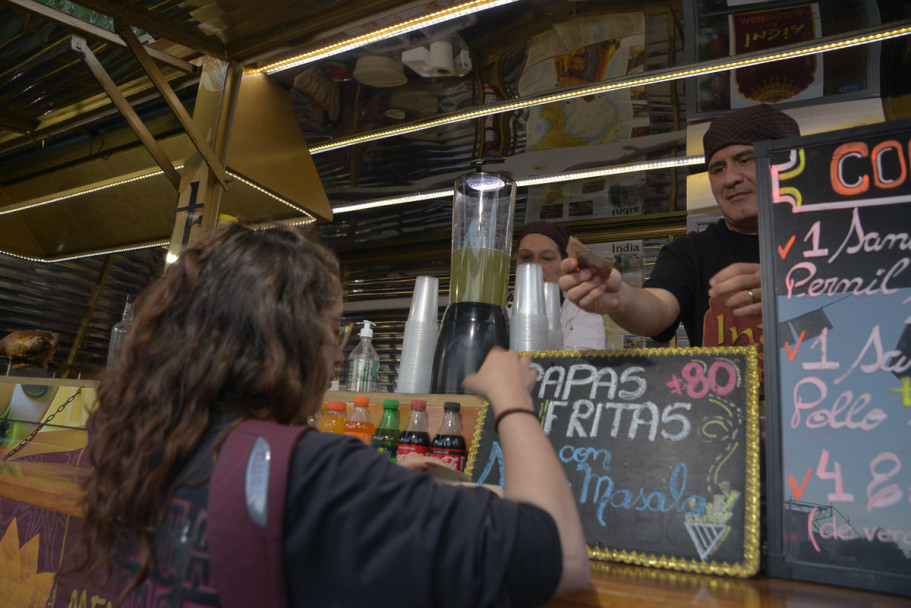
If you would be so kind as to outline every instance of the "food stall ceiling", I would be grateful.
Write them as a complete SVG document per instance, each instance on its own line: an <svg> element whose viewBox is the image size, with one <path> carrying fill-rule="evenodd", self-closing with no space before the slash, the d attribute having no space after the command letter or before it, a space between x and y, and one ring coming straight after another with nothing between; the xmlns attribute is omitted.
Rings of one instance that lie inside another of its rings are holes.
<svg viewBox="0 0 911 608"><path fill-rule="evenodd" d="M70 45L71 35L82 35L101 65L156 137L168 138L183 131L135 57L114 31L128 24L150 51L158 52L156 66L191 115L200 74L189 64L203 55L223 58L248 67L262 65L289 55L458 3L391 0L336 0L309 2L287 0L187 3L147 1L120 3L96 0L50 3L62 12L31 0L5 0L0 6L0 124L0 215L0 251L49 260L62 256L101 250L113 245L137 245L168 238L176 194L165 179L154 178L114 191L102 191L29 211L14 211L30 202L61 196L83 185L116 180L126 175L111 158L134 151L149 171L158 167ZM346 154L328 154L318 161L323 178L312 185L316 190L329 183L336 191L350 185L366 188L410 188L415 175L394 168L403 162L402 153L441 160L440 171L450 172L468 167L475 144L474 126L445 130L457 133L403 148L388 169L381 163L345 160ZM515 8L501 7L496 17L480 24L474 15L347 53L322 64L336 70L332 81L318 74L319 83L338 88L346 83L344 97L359 86L350 79L358 58L376 52L392 58L429 36L451 35L473 25L479 37L520 12ZM304 66L269 76L272 81L290 91L289 111L294 111L311 144L358 128L350 116L338 119L331 132L316 133L308 125L311 88L306 83L315 66ZM289 219L287 206L268 201L258 192L243 188L230 188L219 210L252 222ZM394 95L397 112L426 115L438 111L438 93L431 82L412 74ZM444 84L445 92L462 103L474 103L470 77ZM323 221L331 218L327 203L311 208L292 195L291 200ZM177 166L188 152L171 138L168 159ZM55 224L66 224L72 231L63 238ZM261 141L258 150L265 153L271 143ZM259 183L275 193L281 186ZM269 174L281 180L280 170ZM129 213L121 201L129 201Z"/></svg>
<svg viewBox="0 0 911 608"><path fill-rule="evenodd" d="M28 0L0 0L0 250L34 251L44 260L83 250L155 241L169 237L177 194L163 176L20 212L2 214L6 207L91 183L157 166L70 46L71 31L92 28L70 24ZM641 69L647 72L686 64L684 7L711 6L715 14L733 10L725 0L520 0L510 4L267 76L286 91L299 129L309 147L379 127L489 103L488 97L518 96L514 89L483 86L517 80L525 66L522 46L561 23L577 18L596 24L603 15L644 14ZM454 0L254 0L136 1L78 0L68 4L83 9L80 19L99 12L93 27L109 27L108 37L81 32L97 57L175 165L188 154L184 131L126 45L116 43L113 22L131 25L145 45L176 60L155 62L191 116L200 75L180 66L209 54L253 68L415 15L455 4ZM507 164L491 166L537 173L685 154L683 144L688 116L688 80L645 87L647 133L599 147L564 143L532 154L527 139L528 111L450 125L343 149L311 154L321 185L334 205L442 186L467 169L480 154L506 156ZM124 293L136 293L161 266L164 251L156 249L42 265L40 286L21 280L0 295L0 334L15 329L52 329L45 320L53 315L75 325L86 311L76 301L47 296L48 284L68 285L77 274L84 284L108 281L85 344L73 345L74 331L61 329L61 353L76 345L81 351L76 361L96 366L103 359L107 332L120 313ZM439 274L433 264L446 255L452 201L432 201L334 216L331 222L320 220L321 236L345 260L359 261L347 271L353 285L363 277L380 283L393 273L404 286L418 273ZM380 57L400 60L403 53L453 35L467 45L471 64L468 74L427 78L404 66L405 83L390 87L374 87L355 78L359 60ZM234 181L221 202L221 211L255 221L286 220L290 207ZM672 173L649 172L641 192L643 214L675 214L667 208L685 192L686 170ZM879 7L883 21L907 19L910 10L903 0L858 0L852 4ZM16 259L0 254L0 276L28 277ZM53 311L21 305L25 289L30 302L55 301ZM516 225L523 223L527 192L518 193ZM896 100L907 93L907 79L895 79L895 91ZM907 38L896 45L893 57L907 57ZM802 4L788 1L756 4L755 9ZM358 288L357 298L377 297L375 290ZM102 270L104 259L114 259L111 275ZM852 15L849 30L867 24ZM586 230L585 222L572 222L573 230ZM15 316L5 313L17 301ZM251 155L270 151L261 145ZM619 224L609 224L612 238Z"/></svg>
<svg viewBox="0 0 911 608"><path fill-rule="evenodd" d="M114 19L132 26L145 45L176 60L155 62L191 116L200 75L179 66L207 54L247 65L260 65L305 50L393 23L406 17L456 4L452 1L354 0L252 0L187 2L82 0L69 3L71 18L29 0L1 0L0 5L0 214L6 206L154 167L150 156L69 44L73 32L83 35L95 55L175 165L182 161L188 148L184 131L128 48L114 40ZM404 36L268 77L291 93L294 111L309 145L369 128L368 120L390 120L386 110L398 110L411 119L484 102L475 91L483 79L483 57L547 26L549 20L586 10L642 10L645 5L658 12L680 11L679 2L558 2L524 0ZM0 335L32 327L61 335L56 360L89 370L103 367L110 327L119 319L125 294L136 295L163 268L164 248L155 248L39 265L8 255L0 255ZM0 250L32 252L31 258L53 259L70 252L153 241L169 236L177 194L162 176L25 211L0 215ZM349 188L362 198L410 189L415 181L449 180L448 174L465 170L476 153L478 127L469 123L390 140L353 155L344 150L312 156L324 185L341 202ZM359 57L373 54L395 57L435 36L456 33L472 46L472 71L464 77L423 78L406 67L407 83L386 91L361 84L352 77ZM430 201L417 206L344 218L321 225L327 241L342 253L352 234L357 241L447 232L448 201ZM235 181L221 202L221 211L247 218L285 219L288 207ZM327 90L338 88L340 114L314 128L311 67ZM89 306L94 288L103 289L96 306ZM76 341L82 327L87 330L82 342Z"/></svg>
<svg viewBox="0 0 911 608"><path fill-rule="evenodd" d="M71 32L81 32L104 67L174 163L181 163L188 149L186 134L127 48L86 32L92 26L66 27L66 20L28 2L5 0L0 3L0 211L18 200L27 200L156 165L70 46ZM336 0L315 2L296 0L243 0L229 3L201 0L192 3L139 0L131 3L106 1L70 3L72 7L93 9L133 26L147 46L187 62L207 54L244 64L278 57L319 40L323 41L394 18L399 7L411 10L437 3L394 0ZM163 247L38 265L9 255L0 255L0 334L37 327L60 335L55 366L47 370L28 368L15 373L29 375L70 374L103 368L110 327L120 318L125 294L137 295L164 267ZM0 215L0 249L41 253L34 257L52 258L68 251L142 242L170 236L176 197L173 187L161 176L23 212ZM289 216L289 207L235 180L221 202L221 211L244 218L281 220ZM183 105L192 114L200 74L155 61ZM242 167L247 174L268 171L268 167L250 166L251 158ZM274 152L267 145L248 150L251 156ZM92 19L93 27L111 27L112 19ZM96 288L102 290L96 305L88 305ZM89 11L70 11L87 20Z"/></svg>
<svg viewBox="0 0 911 608"><path fill-rule="evenodd" d="M47 169L8 183L2 191L3 205L0 209L12 220L0 224L0 242L16 255L52 260L95 251L169 241L175 205L174 187L164 175L149 176L156 169L144 148L125 146L120 149L73 161L60 168ZM226 164L229 175L236 178L222 196L220 211L252 224L268 221L292 220L310 217L300 209L308 209L310 215L327 220L332 214L284 90L258 73L242 77ZM165 156L178 167L183 165L192 149L186 135L159 136L155 139ZM168 122L152 123L158 130L170 126ZM253 184L267 186L271 195Z"/></svg>
<svg viewBox="0 0 911 608"><path fill-rule="evenodd" d="M269 78L290 91L292 107L309 146L364 131L490 102L487 97L516 96L516 91L481 88L501 74L515 74L525 57L514 49L566 18L637 12L647 14L645 68L683 64L683 0L633 2L597 0L585 2L524 0L397 37L307 65L271 74ZM19 181L139 144L135 138L114 138L126 124L67 43L74 27L32 0L5 0L0 8L0 102L0 191ZM113 23L132 25L148 47L189 62L203 54L224 57L247 66L258 66L456 2L410 2L382 0L287 0L220 2L110 2L106 0L78 0L69 4L82 10L80 17L99 14L98 25L113 28ZM480 121L470 121L365 146L313 155L323 186L337 204L368 197L372 188L379 196L447 183L481 153L508 156L511 164L525 149L524 132L514 131L509 146L490 145ZM404 83L393 87L374 87L357 81L360 60L401 60L404 54L445 38L457 47L455 36L466 45L471 66L468 74L434 78L421 77L410 67L403 67ZM127 47L83 32L101 62L144 120L152 121L171 113ZM686 117L681 84L648 87L650 129L652 135L685 130ZM190 113L199 76L164 62L159 67ZM565 170L579 163L560 165L535 160L521 166L542 171ZM501 130L505 120L524 121L522 113L504 118L494 127ZM540 155L558 159L567 148ZM617 163L611 154L597 160ZM633 150L643 149L638 145L618 144ZM168 134L180 129L172 122Z"/></svg>

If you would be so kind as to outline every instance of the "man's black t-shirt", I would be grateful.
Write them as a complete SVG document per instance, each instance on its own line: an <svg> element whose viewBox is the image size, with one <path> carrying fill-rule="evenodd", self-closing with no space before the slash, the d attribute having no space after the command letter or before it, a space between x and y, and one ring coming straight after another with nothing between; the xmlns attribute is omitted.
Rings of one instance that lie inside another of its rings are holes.
<svg viewBox="0 0 911 608"><path fill-rule="evenodd" d="M673 324L653 338L658 341L666 342L673 338L679 323L683 323L691 346L702 346L704 316L709 307L709 279L722 269L736 262L759 263L759 250L758 235L745 235L729 230L722 219L700 232L690 232L686 236L678 238L661 249L652 272L644 287L661 288L673 294L679 302L681 311L680 316Z"/></svg>

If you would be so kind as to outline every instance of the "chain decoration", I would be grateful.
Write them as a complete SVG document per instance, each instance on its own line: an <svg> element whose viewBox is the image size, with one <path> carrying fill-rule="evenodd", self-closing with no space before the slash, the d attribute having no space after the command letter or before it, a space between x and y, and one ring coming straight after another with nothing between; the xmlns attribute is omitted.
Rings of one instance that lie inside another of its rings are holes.
<svg viewBox="0 0 911 608"><path fill-rule="evenodd" d="M71 403L82 393L82 387L79 387L76 392L63 403L43 421L37 423L34 429L16 446L3 457L1 461L6 461L30 443L40 430L46 426Z"/></svg>

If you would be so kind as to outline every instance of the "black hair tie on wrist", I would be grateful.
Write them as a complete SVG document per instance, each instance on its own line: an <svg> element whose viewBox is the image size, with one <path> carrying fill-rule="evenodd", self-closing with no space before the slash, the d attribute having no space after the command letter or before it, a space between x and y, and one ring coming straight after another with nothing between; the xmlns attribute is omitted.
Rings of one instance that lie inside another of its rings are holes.
<svg viewBox="0 0 911 608"><path fill-rule="evenodd" d="M495 432L498 432L498 428L500 423L503 418L511 414L525 412L523 413L529 414L537 418L537 413L532 410L524 408L511 408L502 411L496 415L494 422L494 428Z"/></svg>

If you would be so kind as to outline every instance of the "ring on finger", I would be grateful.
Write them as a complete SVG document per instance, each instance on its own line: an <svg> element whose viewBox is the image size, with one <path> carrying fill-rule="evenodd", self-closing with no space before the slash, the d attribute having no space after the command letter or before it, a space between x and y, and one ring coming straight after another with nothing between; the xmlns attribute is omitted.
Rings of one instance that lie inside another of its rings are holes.
<svg viewBox="0 0 911 608"><path fill-rule="evenodd" d="M750 299L750 303L754 303L758 300L757 299L752 289L747 289L747 293Z"/></svg>

